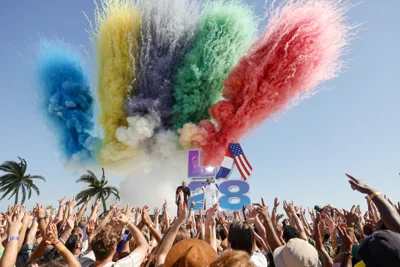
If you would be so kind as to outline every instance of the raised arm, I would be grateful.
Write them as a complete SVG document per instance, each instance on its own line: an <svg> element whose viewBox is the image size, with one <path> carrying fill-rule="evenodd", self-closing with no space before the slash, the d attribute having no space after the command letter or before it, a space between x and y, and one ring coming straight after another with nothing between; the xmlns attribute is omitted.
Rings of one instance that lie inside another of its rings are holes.
<svg viewBox="0 0 400 267"><path fill-rule="evenodd" d="M91 197L88 197L86 201L84 203L80 208L77 214L76 219L76 223L78 223L82 221L82 218L86 211L88 206L89 200L90 202Z"/></svg>
<svg viewBox="0 0 400 267"><path fill-rule="evenodd" d="M61 221L63 220L63 216L64 210L63 210L66 203L65 199L67 198L65 197L62 198L58 200L59 204L59 206L57 214L57 219L58 217L60 222Z"/></svg>
<svg viewBox="0 0 400 267"><path fill-rule="evenodd" d="M142 210L142 218L144 225L146 225L157 242L158 243L161 241L162 237L161 233L160 233L156 227L156 225L152 222L150 217L148 213L149 213L149 209L146 205Z"/></svg>
<svg viewBox="0 0 400 267"><path fill-rule="evenodd" d="M135 249L131 254L131 255L134 253L139 256L139 261L137 262L143 262L143 261L147 254L149 247L145 238L141 232L125 215L125 214L121 213L117 218L118 222L122 224L127 226L129 230L132 237L137 245ZM122 263L126 261L130 261L129 257L127 257L117 262L118 264L119 262L122 267Z"/></svg>
<svg viewBox="0 0 400 267"><path fill-rule="evenodd" d="M220 203L216 203L213 207L209 209L207 215L205 225L205 241L210 244L211 247L217 252L216 230L216 226L215 215L218 210L219 204Z"/></svg>
<svg viewBox="0 0 400 267"><path fill-rule="evenodd" d="M170 227L170 225L168 213L168 205L166 199L163 205L164 218L165 218L166 229L169 229Z"/></svg>
<svg viewBox="0 0 400 267"><path fill-rule="evenodd" d="M325 267L332 267L333 263L333 262L323 245L323 237L321 236L320 225L325 223L320 220L321 219L320 214L317 214L317 216L314 222L314 240L316 244L316 248L323 256L325 260Z"/></svg>
<svg viewBox="0 0 400 267"><path fill-rule="evenodd" d="M262 203L260 204L253 204L257 207L259 215L263 217L264 221L264 226L266 230L267 236L267 242L270 246L273 252L276 248L281 247L281 243L275 231L270 217L268 211L268 206L265 205L263 197L262 199L261 199Z"/></svg>
<svg viewBox="0 0 400 267"><path fill-rule="evenodd" d="M160 245L158 252L157 251L156 267L164 266L165 259L169 250L172 248L173 243L180 228L184 222L185 219L187 215L186 207L184 206L183 199L183 193L181 192L180 202L178 208L179 212L179 216L178 217L173 224Z"/></svg>
<svg viewBox="0 0 400 267"><path fill-rule="evenodd" d="M19 251L18 246L19 233L22 227L22 222L23 214L16 214L11 216L7 215L6 214L6 218L8 223L8 230L7 228L8 237L3 256L2 257L0 263L0 267L12 267L15 265L17 257L18 251Z"/></svg>
<svg viewBox="0 0 400 267"><path fill-rule="evenodd" d="M289 216L291 217L291 221L295 224L294 225L299 232L302 239L307 240L308 238L305 232L303 225L300 220L300 219L297 215L293 203L289 203L289 204L284 201L284 206L288 207L287 208L288 216Z"/></svg>
<svg viewBox="0 0 400 267"><path fill-rule="evenodd" d="M50 222L47 228L47 238L46 243L47 245L51 245L55 248L56 248L58 252L62 257L65 262L69 266L75 267L79 267L81 266L79 262L75 256L70 252L58 238L58 233L56 225Z"/></svg>
<svg viewBox="0 0 400 267"><path fill-rule="evenodd" d="M395 232L400 232L400 216L393 206L386 200L382 194L368 185L362 181L355 178L350 175L346 174L349 179L349 182L353 190L356 190L363 194L367 194L371 200L376 206L379 212L381 217L385 224L388 229Z"/></svg>

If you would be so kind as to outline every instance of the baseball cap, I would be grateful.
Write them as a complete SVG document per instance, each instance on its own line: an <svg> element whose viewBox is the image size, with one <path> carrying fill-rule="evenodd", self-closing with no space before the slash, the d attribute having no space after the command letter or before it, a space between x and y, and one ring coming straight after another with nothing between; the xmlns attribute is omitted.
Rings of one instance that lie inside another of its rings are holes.
<svg viewBox="0 0 400 267"><path fill-rule="evenodd" d="M368 267L382 266L389 267L400 266L400 234L389 230L381 230L375 232L371 235L363 240L360 245L358 252L361 258Z"/></svg>
<svg viewBox="0 0 400 267"><path fill-rule="evenodd" d="M178 267L205 267L207 266L218 258L218 256L214 249L207 243L202 240L189 238L181 241L177 243L171 248L166 257L164 264L165 267L177 266Z"/></svg>
<svg viewBox="0 0 400 267"><path fill-rule="evenodd" d="M285 246L278 247L274 252L274 262L276 267L322 267L322 263L320 262L317 250L310 244L306 241L302 239L296 238L291 238Z"/></svg>

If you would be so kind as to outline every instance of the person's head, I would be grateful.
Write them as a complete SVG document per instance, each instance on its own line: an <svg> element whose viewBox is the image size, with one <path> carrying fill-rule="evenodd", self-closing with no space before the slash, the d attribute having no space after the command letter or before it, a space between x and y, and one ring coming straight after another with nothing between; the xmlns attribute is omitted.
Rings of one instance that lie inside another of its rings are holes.
<svg viewBox="0 0 400 267"><path fill-rule="evenodd" d="M218 258L218 256L214 249L207 243L203 240L195 239L190 238L177 243L170 249L165 259L164 266L185 267L204 267L208 266Z"/></svg>
<svg viewBox="0 0 400 267"><path fill-rule="evenodd" d="M374 231L372 225L368 224L366 224L365 226L364 224L363 231L366 236L368 236L372 235L372 234Z"/></svg>
<svg viewBox="0 0 400 267"><path fill-rule="evenodd" d="M76 226L73 231L73 233L74 233L79 236L79 238L80 242L83 242L83 230L78 226Z"/></svg>
<svg viewBox="0 0 400 267"><path fill-rule="evenodd" d="M211 182L211 181L208 177L206 181L207 181L207 184L210 184Z"/></svg>
<svg viewBox="0 0 400 267"><path fill-rule="evenodd" d="M244 251L234 250L230 250L232 251L227 251L222 254L218 259L209 265L209 267L255 267L256 265L250 261L250 255Z"/></svg>
<svg viewBox="0 0 400 267"><path fill-rule="evenodd" d="M120 240L120 235L110 226L105 226L100 232L96 234L91 243L91 246L97 260L103 261L107 259L108 258L112 258L113 254L115 253L117 244Z"/></svg>
<svg viewBox="0 0 400 267"><path fill-rule="evenodd" d="M228 241L230 244L232 249L245 251L249 254L252 254L253 247L254 245L254 241L255 239L253 230L247 222L238 221L234 221L230 226L229 230Z"/></svg>
<svg viewBox="0 0 400 267"><path fill-rule="evenodd" d="M65 243L65 247L73 254L75 255L77 251L80 253L80 250L82 246L82 242L81 244L79 235L75 234L71 234Z"/></svg>
<svg viewBox="0 0 400 267"><path fill-rule="evenodd" d="M382 219L380 219L376 224L376 228L377 232L379 230L387 230L387 228Z"/></svg>
<svg viewBox="0 0 400 267"><path fill-rule="evenodd" d="M322 263L319 259L319 255L316 249L310 244L306 241L302 239L298 238L291 238L285 246L278 247L273 253L274 263L276 267L298 267L303 266L322 267Z"/></svg>
<svg viewBox="0 0 400 267"><path fill-rule="evenodd" d="M173 244L175 244L183 240L190 238L190 236L186 229L182 225L179 230L176 236Z"/></svg>
<svg viewBox="0 0 400 267"><path fill-rule="evenodd" d="M186 182L184 180L182 183L182 187L186 188L184 187L186 187Z"/></svg>
<svg viewBox="0 0 400 267"><path fill-rule="evenodd" d="M323 238L323 242L326 243L328 242L330 238L330 234L328 233L326 233Z"/></svg>
<svg viewBox="0 0 400 267"><path fill-rule="evenodd" d="M358 253L361 258L367 267L372 266L380 266L391 267L400 266L400 234L398 233L387 230L382 230L375 232L370 236L364 239L361 243L359 247Z"/></svg>
<svg viewBox="0 0 400 267"><path fill-rule="evenodd" d="M295 238L300 238L300 234L298 230L295 228L289 225L287 225L286 227L285 225L282 236L285 242L287 243L290 239Z"/></svg>

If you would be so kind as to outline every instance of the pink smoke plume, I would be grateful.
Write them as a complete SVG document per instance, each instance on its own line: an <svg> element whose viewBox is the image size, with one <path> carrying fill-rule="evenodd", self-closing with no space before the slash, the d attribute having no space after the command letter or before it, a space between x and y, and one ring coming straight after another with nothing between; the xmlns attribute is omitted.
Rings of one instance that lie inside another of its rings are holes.
<svg viewBox="0 0 400 267"><path fill-rule="evenodd" d="M350 6L334 0L288 0L272 11L268 25L261 37L254 43L249 51L239 62L224 82L225 87L222 94L224 99L211 107L210 112L216 124L210 121L202 121L199 125L187 124L180 130L180 141L183 146L201 148L204 156L204 164L220 164L229 142L238 142L241 137L275 114L289 108L312 94L318 85L337 76L343 66L343 62L340 58L345 52L349 41L352 27L347 24L345 14Z"/></svg>

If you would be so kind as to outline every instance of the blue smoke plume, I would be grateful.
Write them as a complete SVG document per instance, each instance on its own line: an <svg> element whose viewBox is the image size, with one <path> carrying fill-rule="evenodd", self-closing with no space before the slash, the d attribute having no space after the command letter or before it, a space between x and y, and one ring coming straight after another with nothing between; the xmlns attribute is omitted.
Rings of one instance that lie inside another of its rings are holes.
<svg viewBox="0 0 400 267"><path fill-rule="evenodd" d="M98 138L91 136L90 132L93 128L93 98L90 86L89 78L78 52L74 50L71 46L59 40L50 41L46 40L42 40L38 45L37 57L34 63L38 82L37 87L40 106L40 110L46 119L50 130L55 133L60 145L63 156L69 161L80 163L96 158L100 144Z"/></svg>

